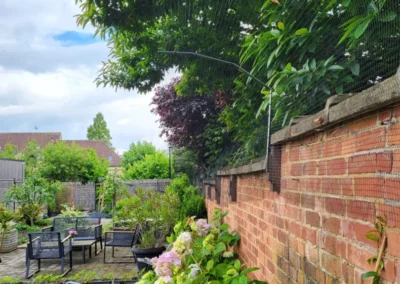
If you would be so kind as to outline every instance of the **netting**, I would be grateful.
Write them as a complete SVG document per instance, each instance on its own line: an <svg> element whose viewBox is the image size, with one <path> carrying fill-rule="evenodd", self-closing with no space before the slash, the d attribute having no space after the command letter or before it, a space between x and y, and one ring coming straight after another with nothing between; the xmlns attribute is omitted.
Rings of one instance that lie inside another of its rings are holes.
<svg viewBox="0 0 400 284"><path fill-rule="evenodd" d="M354 94L373 88L384 82L384 88L369 94L369 99L400 91L398 81L383 82L395 75L400 63L400 1L328 0L301 1L293 0L255 1L224 1L166 0L155 1L84 1L83 13L78 20L82 25L89 20L98 28L100 34L109 39L111 48L111 61L105 64L98 79L98 84L110 84L116 87L148 91L158 83L169 69L177 67L183 76L172 86L164 87L155 108L161 119L161 125L168 140L173 147L187 147L196 154L204 178L215 177L218 170L248 163L253 160L265 157L268 137L268 117L272 117L271 134L296 123L296 118L313 114L324 109L327 99L335 95ZM283 187L295 183L294 189L342 196L339 202L333 199L325 209L333 214L353 216L399 215L400 156L397 152L400 142L397 123L400 114L393 104L400 103L394 96L388 100L386 105L355 118L335 126L333 135L329 131L316 135L316 140L301 138L301 143L291 142L282 148L282 172ZM159 51L194 52L238 64L266 85L263 85L234 66L217 61L188 55L159 53ZM272 96L272 113L268 112L269 96ZM357 201L347 201L348 196L359 196ZM361 99L355 102L354 109L360 109Z"/></svg>

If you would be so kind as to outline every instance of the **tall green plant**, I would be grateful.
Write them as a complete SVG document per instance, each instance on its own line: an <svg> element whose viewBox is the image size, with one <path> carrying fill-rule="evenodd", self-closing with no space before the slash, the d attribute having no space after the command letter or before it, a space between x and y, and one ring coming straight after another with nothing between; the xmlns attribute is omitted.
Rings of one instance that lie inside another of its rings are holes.
<svg viewBox="0 0 400 284"><path fill-rule="evenodd" d="M137 188L134 195L118 201L117 206L116 221L132 229L137 228L143 233L141 241L142 241L141 247L146 248L161 247L165 241L166 236L170 234L178 218L177 210L179 205L179 198L176 193L170 192L162 193L151 190L145 190Z"/></svg>
<svg viewBox="0 0 400 284"><path fill-rule="evenodd" d="M206 209L204 199L198 192L198 189L190 184L190 181L187 175L181 175L173 180L168 186L164 192L171 193L176 193L178 196L180 201L178 210L180 221L189 218L187 217L195 216L198 218L206 218Z"/></svg>
<svg viewBox="0 0 400 284"><path fill-rule="evenodd" d="M29 225L34 225L34 221L40 214L44 206L55 206L55 196L61 189L61 182L50 182L38 174L35 174L27 178L26 178L21 186L14 186L5 193L7 203L16 202L19 208L17 212L19 213L21 218Z"/></svg>

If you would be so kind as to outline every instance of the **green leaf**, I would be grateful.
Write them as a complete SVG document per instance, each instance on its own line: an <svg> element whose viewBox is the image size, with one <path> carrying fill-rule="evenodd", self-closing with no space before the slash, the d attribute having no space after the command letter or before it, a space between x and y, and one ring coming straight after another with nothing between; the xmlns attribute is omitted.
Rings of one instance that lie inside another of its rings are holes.
<svg viewBox="0 0 400 284"><path fill-rule="evenodd" d="M302 29L298 29L295 33L296 36L299 36L304 35L309 33L308 29L306 28L300 28Z"/></svg>
<svg viewBox="0 0 400 284"><path fill-rule="evenodd" d="M376 262L377 258L377 256L373 256L368 259L367 260L367 261L370 265L372 262Z"/></svg>
<svg viewBox="0 0 400 284"><path fill-rule="evenodd" d="M271 33L272 36L276 37L280 36L281 32L279 30L275 29L271 29L270 33Z"/></svg>
<svg viewBox="0 0 400 284"><path fill-rule="evenodd" d="M226 245L222 242L221 242L216 245L214 250L213 253L214 256L221 253L222 252L226 250Z"/></svg>
<svg viewBox="0 0 400 284"><path fill-rule="evenodd" d="M384 22L388 22L392 21L397 17L397 13L393 11L388 11L384 13L381 18L380 21Z"/></svg>
<svg viewBox="0 0 400 284"><path fill-rule="evenodd" d="M339 94L343 94L343 86L344 85L340 84L336 86L335 89L336 93Z"/></svg>
<svg viewBox="0 0 400 284"><path fill-rule="evenodd" d="M292 71L292 65L293 64L289 63L285 66L285 70L288 71Z"/></svg>
<svg viewBox="0 0 400 284"><path fill-rule="evenodd" d="M222 231L225 231L229 229L229 225L225 223L221 225L219 229Z"/></svg>
<svg viewBox="0 0 400 284"><path fill-rule="evenodd" d="M322 91L328 95L332 94L331 93L329 88L326 84L322 84L321 87Z"/></svg>
<svg viewBox="0 0 400 284"><path fill-rule="evenodd" d="M251 267L253 268L248 268L243 270L240 274L242 275L246 275L250 273L251 272L259 270L259 268L255 267Z"/></svg>
<svg viewBox="0 0 400 284"><path fill-rule="evenodd" d="M364 273L362 277L363 281L364 280L371 277L379 276L380 275L376 272L374 271L371 271Z"/></svg>
<svg viewBox="0 0 400 284"><path fill-rule="evenodd" d="M375 235L375 234L371 232L372 233L368 233L365 235L367 239L369 239L373 241L377 242L379 241L379 237Z"/></svg>
<svg viewBox="0 0 400 284"><path fill-rule="evenodd" d="M240 260L236 260L234 263L234 268L239 271L241 267L241 265Z"/></svg>
<svg viewBox="0 0 400 284"><path fill-rule="evenodd" d="M242 284L247 284L248 282L248 281L247 277L243 275L244 276L240 276L239 278L239 282L237 283Z"/></svg>
<svg viewBox="0 0 400 284"><path fill-rule="evenodd" d="M352 0L344 0L343 2L343 6L346 7L348 7L350 5L351 1Z"/></svg>
<svg viewBox="0 0 400 284"><path fill-rule="evenodd" d="M216 275L217 277L221 277L225 275L227 270L228 270L229 266L229 265L225 263L221 263L219 264L215 267Z"/></svg>
<svg viewBox="0 0 400 284"><path fill-rule="evenodd" d="M332 66L328 67L328 70L338 71L343 70L345 69L341 66L339 65L330 65Z"/></svg>
<svg viewBox="0 0 400 284"><path fill-rule="evenodd" d="M354 32L355 39L356 37L357 39L364 33L372 19L369 19L363 22L359 25L357 27Z"/></svg>
<svg viewBox="0 0 400 284"><path fill-rule="evenodd" d="M356 76L358 76L360 73L360 67L359 63L355 62L354 61L354 65L353 63L350 67L351 72Z"/></svg>
<svg viewBox="0 0 400 284"><path fill-rule="evenodd" d="M213 268L214 264L214 261L213 260L209 260L207 263L206 267L207 271L209 271Z"/></svg>
<svg viewBox="0 0 400 284"><path fill-rule="evenodd" d="M278 26L279 29L283 31L285 26L284 27L284 23L282 22L278 22L277 26Z"/></svg>

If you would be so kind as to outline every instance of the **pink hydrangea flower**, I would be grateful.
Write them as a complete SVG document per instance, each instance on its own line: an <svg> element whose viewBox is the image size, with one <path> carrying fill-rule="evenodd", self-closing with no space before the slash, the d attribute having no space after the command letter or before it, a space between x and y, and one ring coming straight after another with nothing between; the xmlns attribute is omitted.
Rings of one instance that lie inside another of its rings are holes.
<svg viewBox="0 0 400 284"><path fill-rule="evenodd" d="M155 267L155 270L156 274L166 282L171 282L172 271L175 266L179 266L181 265L181 261L178 254L176 252L172 251L167 251L169 252L164 252L160 257L151 259L151 261Z"/></svg>
<svg viewBox="0 0 400 284"><path fill-rule="evenodd" d="M196 222L196 226L198 229L198 234L201 236L205 236L208 232L209 230L212 226L209 224L208 223L206 219L198 219Z"/></svg>

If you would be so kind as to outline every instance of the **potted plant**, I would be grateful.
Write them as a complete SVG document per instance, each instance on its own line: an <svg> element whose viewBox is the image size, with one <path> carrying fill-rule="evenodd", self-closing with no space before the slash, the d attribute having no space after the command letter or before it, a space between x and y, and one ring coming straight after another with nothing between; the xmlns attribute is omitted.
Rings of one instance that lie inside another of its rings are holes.
<svg viewBox="0 0 400 284"><path fill-rule="evenodd" d="M176 193L172 192L166 193L162 193L151 190L143 190L138 188L133 196L120 200L117 204L117 220L127 225L131 229L136 228L140 236L137 244L132 248L132 252L137 261L139 271L145 268L149 268L148 259L159 256L165 249L166 238L171 232L177 220L177 215L179 204L179 198Z"/></svg>
<svg viewBox="0 0 400 284"><path fill-rule="evenodd" d="M5 207L1 205L0 206L0 252L4 253L6 252L10 252L16 249L17 249L18 243L18 232L14 227L13 229L10 223L14 218L13 214Z"/></svg>

